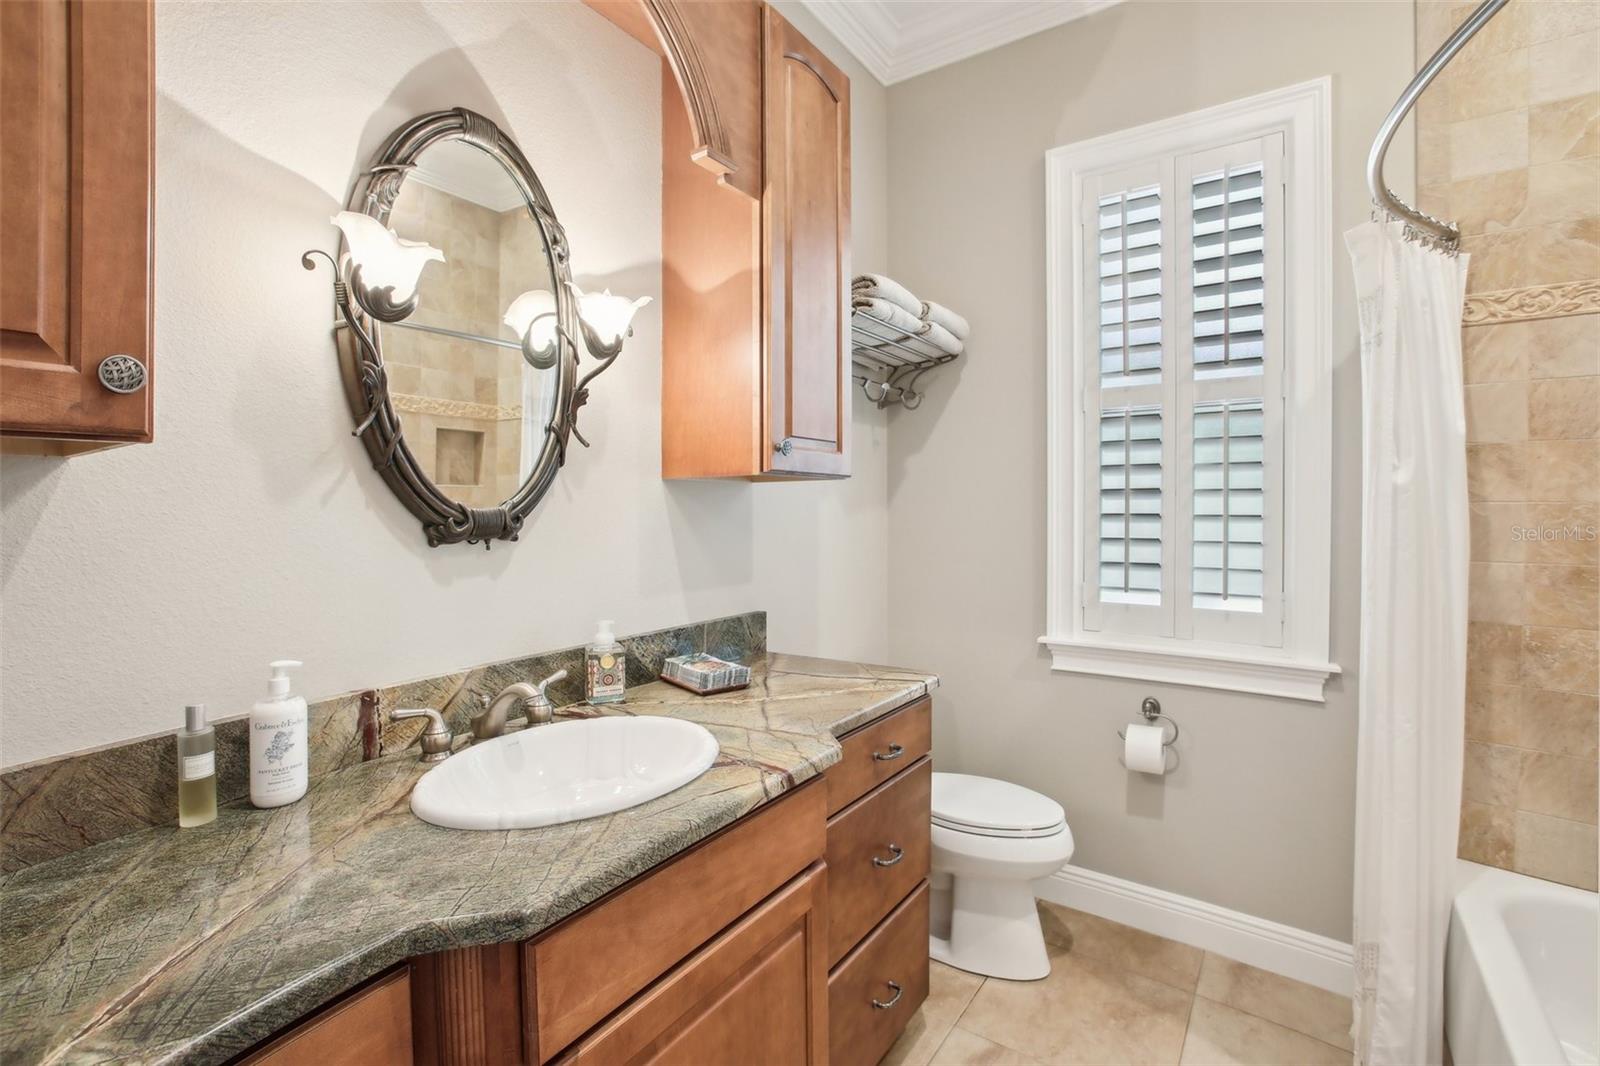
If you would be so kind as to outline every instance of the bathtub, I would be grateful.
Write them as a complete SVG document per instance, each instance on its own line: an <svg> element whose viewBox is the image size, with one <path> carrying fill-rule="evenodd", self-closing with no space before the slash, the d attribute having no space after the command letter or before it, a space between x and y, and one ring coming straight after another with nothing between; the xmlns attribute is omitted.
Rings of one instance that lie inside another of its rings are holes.
<svg viewBox="0 0 1600 1066"><path fill-rule="evenodd" d="M1447 940L1445 1024L1450 1053L1458 1066L1595 1066L1597 1059L1597 894L1463 861Z"/></svg>

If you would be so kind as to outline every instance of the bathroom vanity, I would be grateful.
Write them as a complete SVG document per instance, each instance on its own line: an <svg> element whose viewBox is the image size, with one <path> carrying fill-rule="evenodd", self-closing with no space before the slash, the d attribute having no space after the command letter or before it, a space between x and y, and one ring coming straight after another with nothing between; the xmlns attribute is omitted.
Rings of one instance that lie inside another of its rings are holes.
<svg viewBox="0 0 1600 1066"><path fill-rule="evenodd" d="M620 713L691 719L713 732L722 752L704 776L656 800L602 817L526 831L461 831L428 826L408 810L409 793L424 769L410 749L315 778L305 801L266 812L229 806L205 831L145 830L7 876L0 927L0 1057L73 1062L120 1056L152 1061L515 1063L642 1061L876 1063L927 996L931 675L770 654L747 690L702 699L661 683L635 686Z"/></svg>
<svg viewBox="0 0 1600 1066"><path fill-rule="evenodd" d="M654 1061L721 1063L875 1063L892 1044L927 995L931 703L925 696L842 737L840 761L818 780L803 784L530 940L439 952L410 960L290 1028L244 1059L257 1064L402 1062L571 1063Z"/></svg>

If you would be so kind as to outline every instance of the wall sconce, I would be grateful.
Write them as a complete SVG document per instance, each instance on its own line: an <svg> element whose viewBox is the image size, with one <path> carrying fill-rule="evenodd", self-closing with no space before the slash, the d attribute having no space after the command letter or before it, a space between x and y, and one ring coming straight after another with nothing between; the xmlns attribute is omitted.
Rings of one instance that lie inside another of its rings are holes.
<svg viewBox="0 0 1600 1066"><path fill-rule="evenodd" d="M416 308L418 301L417 285L421 272L429 262L446 262L442 251L426 243L403 239L376 219L359 212L341 211L329 220L342 231L348 246L351 267L350 285L363 310L379 321L394 323L408 317Z"/></svg>
<svg viewBox="0 0 1600 1066"><path fill-rule="evenodd" d="M611 294L608 289L599 294L583 292L574 285L572 290L578 295L580 327L588 350L600 363L579 381L572 403L573 419L572 433L587 448L589 444L576 427L576 411L587 402L589 383L612 365L621 352L624 340L632 334L631 323L638 310L652 301L649 296L633 300Z"/></svg>
<svg viewBox="0 0 1600 1066"><path fill-rule="evenodd" d="M555 294L547 290L530 290L516 297L506 311L503 322L512 329L519 338L525 360L535 369L544 370L555 366L558 354L558 317Z"/></svg>
<svg viewBox="0 0 1600 1066"><path fill-rule="evenodd" d="M620 352L624 339L632 334L631 323L638 310L651 302L650 296L631 301L625 297L612 295L608 289L599 294L578 292L581 327L589 353L597 358L614 359Z"/></svg>

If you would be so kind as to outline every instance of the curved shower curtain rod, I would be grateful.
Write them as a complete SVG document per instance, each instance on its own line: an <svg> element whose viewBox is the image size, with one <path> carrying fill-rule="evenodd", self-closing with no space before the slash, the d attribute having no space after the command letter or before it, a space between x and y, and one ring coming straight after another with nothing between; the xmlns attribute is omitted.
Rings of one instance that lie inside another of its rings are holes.
<svg viewBox="0 0 1600 1066"><path fill-rule="evenodd" d="M1374 203L1391 217L1404 221L1410 229L1451 249L1455 248L1459 240L1459 231L1455 224L1437 219L1404 203L1384 183L1382 169L1386 153L1399 126L1422 93L1450 61L1492 16L1507 4L1508 0L1484 0L1467 19L1457 28L1408 85L1379 129L1368 158L1367 179Z"/></svg>

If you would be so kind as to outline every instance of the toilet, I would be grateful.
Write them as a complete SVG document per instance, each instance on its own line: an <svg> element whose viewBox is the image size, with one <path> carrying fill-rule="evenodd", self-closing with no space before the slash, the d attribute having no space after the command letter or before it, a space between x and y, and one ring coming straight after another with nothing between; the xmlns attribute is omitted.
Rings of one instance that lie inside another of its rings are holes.
<svg viewBox="0 0 1600 1066"><path fill-rule="evenodd" d="M1010 980L1036 980L1049 976L1050 966L1031 882L1054 873L1069 861L1075 845L1061 806L1046 796L1008 782L972 775L934 772L932 788L931 867L932 913L929 950L932 958L967 971Z"/></svg>

